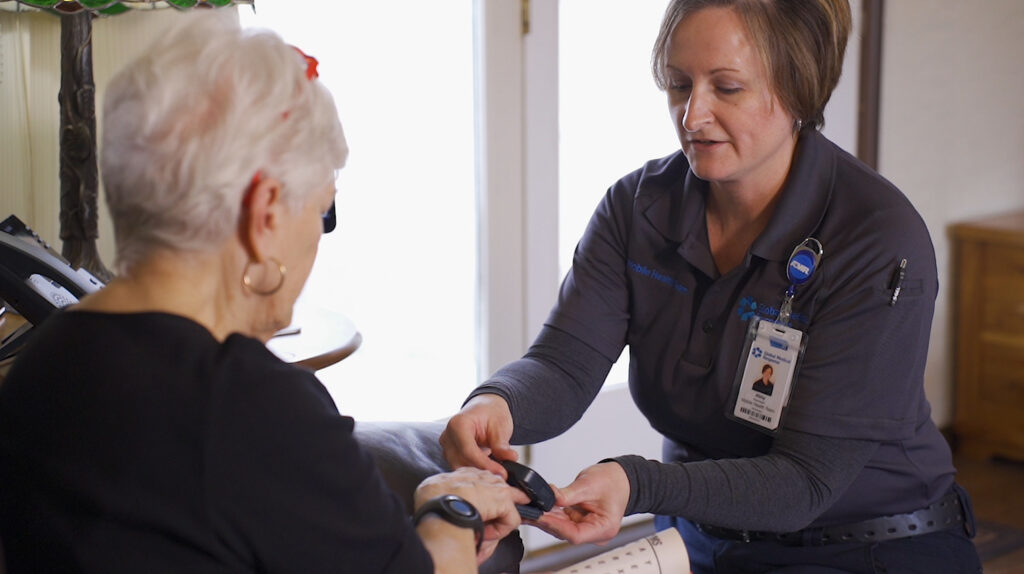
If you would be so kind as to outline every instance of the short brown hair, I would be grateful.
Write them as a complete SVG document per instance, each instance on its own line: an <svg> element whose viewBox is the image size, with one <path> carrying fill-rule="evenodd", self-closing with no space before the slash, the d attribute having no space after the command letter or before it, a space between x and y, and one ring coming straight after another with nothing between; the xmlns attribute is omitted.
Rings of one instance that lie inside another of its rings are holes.
<svg viewBox="0 0 1024 574"><path fill-rule="evenodd" d="M785 108L807 128L818 129L824 124L824 109L841 75L844 55L852 23L849 0L672 0L666 10L652 54L652 71L657 85L664 90L668 84L665 73L668 45L675 28L689 15L707 7L725 7L734 9L743 21L771 79L772 88Z"/></svg>

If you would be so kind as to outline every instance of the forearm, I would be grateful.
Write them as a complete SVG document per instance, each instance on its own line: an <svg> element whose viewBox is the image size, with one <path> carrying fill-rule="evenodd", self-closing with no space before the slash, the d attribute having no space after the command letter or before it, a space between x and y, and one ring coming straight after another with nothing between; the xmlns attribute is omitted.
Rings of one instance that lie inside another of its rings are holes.
<svg viewBox="0 0 1024 574"><path fill-rule="evenodd" d="M597 395L612 364L606 357L567 333L545 326L525 356L501 368L469 396L492 393L503 397L508 403L514 421L513 444L531 444L549 439L562 433L578 420Z"/></svg>
<svg viewBox="0 0 1024 574"><path fill-rule="evenodd" d="M729 528L778 532L790 532L804 528L831 506L849 486L878 447L878 442L824 437L791 431L781 431L771 451L763 456L744 459L709 460L685 463L661 463L633 456L615 458L625 470L630 482L630 496L626 514L646 512L684 517L691 520Z"/></svg>
<svg viewBox="0 0 1024 574"><path fill-rule="evenodd" d="M417 526L416 530L433 561L435 574L474 574L478 571L474 546L474 534L471 529L460 527L445 521L441 517L427 514L423 517Z"/></svg>

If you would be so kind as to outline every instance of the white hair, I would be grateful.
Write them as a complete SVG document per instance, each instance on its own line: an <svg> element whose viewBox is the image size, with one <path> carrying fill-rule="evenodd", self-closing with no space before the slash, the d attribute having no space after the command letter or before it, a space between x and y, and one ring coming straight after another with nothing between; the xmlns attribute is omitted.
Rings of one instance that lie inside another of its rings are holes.
<svg viewBox="0 0 1024 574"><path fill-rule="evenodd" d="M200 251L217 248L236 230L243 199L256 173L282 181L282 200L291 207L300 207L316 192L331 184L347 156L347 146L332 97L320 82L307 79L307 63L301 54L271 31L242 30L236 20L211 11L181 15L182 21L113 78L105 96L101 163L105 192L114 226L118 269L124 272L157 250Z"/></svg>

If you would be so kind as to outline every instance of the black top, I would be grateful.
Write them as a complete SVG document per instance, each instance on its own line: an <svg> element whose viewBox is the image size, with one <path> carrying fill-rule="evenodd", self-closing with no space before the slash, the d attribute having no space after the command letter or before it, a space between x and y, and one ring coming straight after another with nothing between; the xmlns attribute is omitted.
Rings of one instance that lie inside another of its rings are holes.
<svg viewBox="0 0 1024 574"><path fill-rule="evenodd" d="M752 388L753 390L766 395L772 395L774 388L774 384L770 383L765 383L762 378L757 378L752 384Z"/></svg>
<svg viewBox="0 0 1024 574"><path fill-rule="evenodd" d="M509 401L515 421L515 442L535 442L552 437L574 422L596 394L611 363L630 345L630 391L641 412L666 439L665 460L683 463L708 460L731 461L726 466L648 465L629 457L620 459L632 481L631 510L670 513L730 527L768 529L833 524L919 509L943 496L951 486L954 472L949 448L931 420L922 382L938 281L934 253L927 227L905 196L889 182L814 131L800 136L791 171L771 219L740 265L723 275L717 271L706 234L705 203L709 185L692 174L682 152L649 163L614 184L594 212L543 332L525 360L499 372L474 393L498 392ZM825 249L818 271L796 291L790 325L806 332L807 347L778 436L765 434L726 417L743 354L746 329L753 316L775 321L788 284L786 265L793 248L809 237L817 238ZM892 275L903 257L908 263L898 303L890 307ZM777 513L757 505L756 494L765 489L776 494ZM632 506L638 495L651 507ZM697 469L710 469L698 483ZM808 516L776 520L803 512Z"/></svg>
<svg viewBox="0 0 1024 574"><path fill-rule="evenodd" d="M313 375L277 360L259 341L235 334L219 344L204 327L181 317L157 313L121 315L72 311L56 314L40 326L0 389L0 532L10 572L92 572L207 573L220 572L383 573L433 572L432 562L395 495L384 485L369 455L353 440L353 419L339 415L329 395Z"/></svg>

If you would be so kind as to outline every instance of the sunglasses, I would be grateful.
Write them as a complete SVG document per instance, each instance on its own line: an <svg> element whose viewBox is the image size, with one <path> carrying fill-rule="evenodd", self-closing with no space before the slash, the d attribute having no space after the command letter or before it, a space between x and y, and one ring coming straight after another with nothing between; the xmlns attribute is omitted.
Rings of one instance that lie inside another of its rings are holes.
<svg viewBox="0 0 1024 574"><path fill-rule="evenodd" d="M329 233L335 229L337 224L336 209L336 204L332 201L330 208L322 215L323 233L325 234ZM311 81L318 78L318 61L313 57L306 54L301 49L292 46L306 61L306 78Z"/></svg>
<svg viewBox="0 0 1024 574"><path fill-rule="evenodd" d="M337 224L336 205L333 200L330 208L322 215L323 233L326 234L331 232L335 229Z"/></svg>

